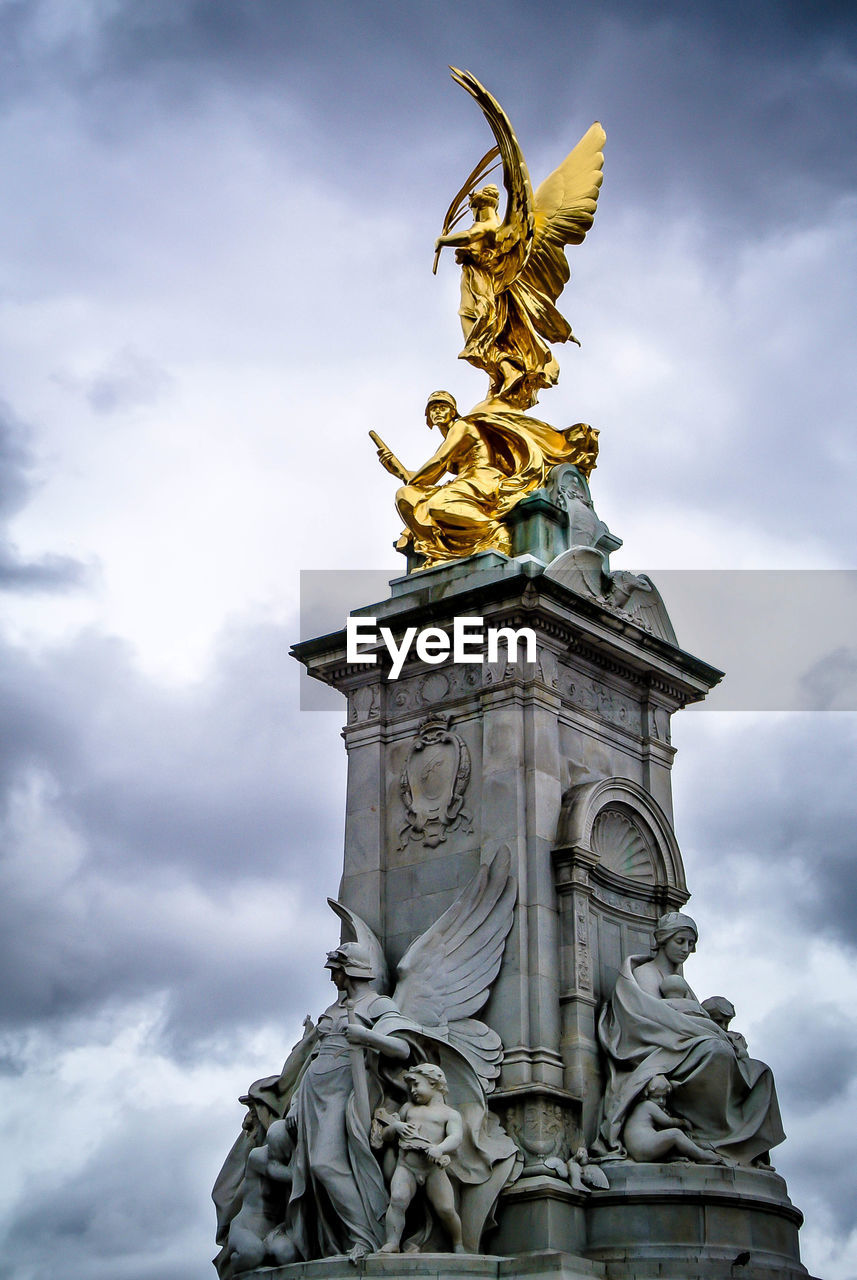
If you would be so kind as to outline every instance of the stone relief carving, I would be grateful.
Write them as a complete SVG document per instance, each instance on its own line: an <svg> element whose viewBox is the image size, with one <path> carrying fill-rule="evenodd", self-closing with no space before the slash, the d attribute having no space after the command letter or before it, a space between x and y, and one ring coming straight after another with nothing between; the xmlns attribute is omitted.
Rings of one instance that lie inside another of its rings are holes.
<svg viewBox="0 0 857 1280"><path fill-rule="evenodd" d="M597 817L593 826L591 841L592 848L599 856L601 867L614 873L647 884L654 884L656 880L653 852L648 838L631 816L615 808L605 808Z"/></svg>
<svg viewBox="0 0 857 1280"><path fill-rule="evenodd" d="M496 685L502 682L506 677L508 664L507 659L507 652L500 650L498 656L498 660L493 663L485 663L482 667L483 684L487 686Z"/></svg>
<svg viewBox="0 0 857 1280"><path fill-rule="evenodd" d="M654 934L653 954L629 956L622 964L613 993L599 1019L598 1034L609 1068L596 1149L603 1158L647 1161L674 1158L733 1165L769 1165L769 1150L784 1139L772 1073L765 1064L749 1058L742 1036L738 1041L728 1033L732 1004L715 1005L716 1016L699 1003L683 976L683 963L696 948L698 932L692 917L673 911L659 918Z"/></svg>
<svg viewBox="0 0 857 1280"><path fill-rule="evenodd" d="M570 1137L564 1109L557 1100L537 1096L530 1096L508 1106L505 1115L505 1128L517 1145L523 1158L525 1173L543 1172L550 1159L565 1159L570 1147Z"/></svg>
<svg viewBox="0 0 857 1280"><path fill-rule="evenodd" d="M451 730L452 716L434 713L422 720L410 748L400 781L400 789L408 820L400 833L399 849L405 849L409 842L419 840L427 847L433 848L447 839L447 833L463 825L466 831L472 830L471 818L464 808L464 794L471 775L470 755L464 740Z"/></svg>
<svg viewBox="0 0 857 1280"><path fill-rule="evenodd" d="M387 698L391 711L402 714L423 709L450 698L455 698L479 688L483 679L481 665L450 665L442 671L431 671L418 676L399 680L394 686L388 686Z"/></svg>
<svg viewBox="0 0 857 1280"><path fill-rule="evenodd" d="M637 725L637 709L632 702L593 678L580 677L578 674L570 678L567 672L564 687L573 706L581 710L595 715L609 723L633 730Z"/></svg>
<svg viewBox="0 0 857 1280"><path fill-rule="evenodd" d="M351 723L362 723L378 717L380 713L378 685L363 685L355 689L351 695L349 721Z"/></svg>
<svg viewBox="0 0 857 1280"><path fill-rule="evenodd" d="M587 1194L592 1190L609 1190L609 1182L603 1170L596 1164L592 1162L585 1146L580 1146L566 1162L554 1157L546 1161L547 1166L561 1177L568 1180L573 1189Z"/></svg>
<svg viewBox="0 0 857 1280"><path fill-rule="evenodd" d="M540 647L538 654L538 661L542 679L549 688L557 688L559 683L559 670L556 656L550 648Z"/></svg>
<svg viewBox="0 0 857 1280"><path fill-rule="evenodd" d="M653 914L652 907L648 902L615 892L605 886L593 881L593 899L605 906L616 908L629 914L651 918Z"/></svg>
<svg viewBox="0 0 857 1280"><path fill-rule="evenodd" d="M660 593L647 575L639 575L623 570L611 571L607 552L609 531L595 514L588 486L578 483L574 491L566 490L565 495L569 503L569 514L572 525L569 549L554 559L546 571L546 576L556 579L578 594L596 601L601 608L618 617L632 620L638 627L673 644L678 642Z"/></svg>
<svg viewBox="0 0 857 1280"><path fill-rule="evenodd" d="M588 910L586 904L581 902L577 904L575 911L575 960L576 982L578 988L589 991L592 989L592 969L589 936L589 927Z"/></svg>
<svg viewBox="0 0 857 1280"><path fill-rule="evenodd" d="M648 733L650 737L669 745L671 740L670 733L670 716L664 707L653 707L648 710Z"/></svg>
<svg viewBox="0 0 857 1280"><path fill-rule="evenodd" d="M354 1261L379 1250L478 1252L483 1229L499 1194L520 1163L517 1148L488 1109L487 1099L499 1074L503 1050L498 1035L475 1017L486 1001L500 965L517 898L508 851L502 851L472 879L449 910L409 948L397 967L395 990L390 994L382 945L364 921L341 904L333 903L349 938L328 954L326 965L338 995L314 1025L310 1019L279 1075L254 1082L247 1094L248 1118L214 1186L221 1252L215 1261L221 1280L253 1267L347 1255ZM280 1202L258 1186L263 1165L270 1183L272 1159L279 1165ZM419 1214L401 1222L413 1184L425 1184ZM447 1080L455 1085L448 1102L443 1094ZM450 1212L448 1190L456 1192Z"/></svg>

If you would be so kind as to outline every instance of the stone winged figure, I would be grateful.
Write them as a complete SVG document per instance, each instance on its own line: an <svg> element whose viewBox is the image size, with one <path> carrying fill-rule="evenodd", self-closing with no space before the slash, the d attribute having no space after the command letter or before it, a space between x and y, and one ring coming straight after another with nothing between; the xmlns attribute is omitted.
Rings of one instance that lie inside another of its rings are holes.
<svg viewBox="0 0 857 1280"><path fill-rule="evenodd" d="M396 1112L408 1099L407 1071L422 1063L440 1068L462 1125L461 1141L450 1155L448 1173L460 1187L459 1208L463 1249L474 1253L500 1191L516 1171L517 1149L486 1105L498 1077L503 1051L498 1035L474 1016L485 1004L499 969L517 898L508 851L504 850L478 872L447 911L410 946L397 967L394 990L381 943L366 923L342 903L329 902L343 922L344 941L328 955L327 966L339 994L290 1054L280 1075L255 1082L247 1095L258 1123L235 1144L215 1185L220 1253L214 1261L222 1280L228 1280L240 1270L230 1238L231 1223L240 1215L250 1152L265 1140L268 1127L282 1117L293 1146L288 1168L289 1196L283 1219L261 1242L268 1266L348 1254L354 1261L383 1247L392 1173L373 1139L373 1116ZM449 1250L449 1237L426 1209L423 1222L409 1222L403 1249Z"/></svg>
<svg viewBox="0 0 857 1280"><path fill-rule="evenodd" d="M451 68L453 79L479 103L498 145L486 154L449 207L441 236L436 240L436 256L445 246L453 247L462 270L460 316L465 342L460 357L485 370L490 380L490 396L525 410L535 404L540 389L557 383L559 368L548 344L577 340L555 305L570 275L564 246L582 242L593 221L602 180L604 129L596 121L557 169L533 192L524 158L508 117L495 99L471 73ZM504 217L499 214L500 193L496 184L475 187L499 154L507 200ZM470 206L473 224L465 230L453 230Z"/></svg>

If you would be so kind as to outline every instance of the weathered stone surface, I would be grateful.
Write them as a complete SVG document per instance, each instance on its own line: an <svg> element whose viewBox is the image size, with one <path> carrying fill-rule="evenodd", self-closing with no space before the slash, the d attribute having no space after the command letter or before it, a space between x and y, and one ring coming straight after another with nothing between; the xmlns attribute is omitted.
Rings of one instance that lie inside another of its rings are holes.
<svg viewBox="0 0 857 1280"><path fill-rule="evenodd" d="M594 1192L587 1203L588 1236L587 1255L606 1264L608 1277L625 1280L665 1275L710 1280L737 1274L731 1267L740 1254L750 1255L738 1268L741 1276L748 1280L804 1280L808 1273L799 1261L798 1230L803 1217L789 1199L784 1180L773 1171L678 1164L642 1164L622 1162L603 1166L610 1182L609 1192Z"/></svg>
<svg viewBox="0 0 857 1280"><path fill-rule="evenodd" d="M607 1273L603 1265L578 1256L555 1250L540 1250L515 1258L492 1255L474 1255L424 1254L387 1257L372 1255L355 1264L342 1257L261 1270L247 1274L247 1280L355 1280L360 1277L396 1280L525 1280L605 1280Z"/></svg>
<svg viewBox="0 0 857 1280"><path fill-rule="evenodd" d="M491 1106L520 1149L524 1174L503 1192L496 1213L498 1225L482 1242L496 1257L404 1256L360 1261L356 1274L400 1276L604 1276L604 1280L719 1279L744 1251L743 1280L801 1280L797 1235L800 1218L774 1172L681 1164L605 1164L610 1190L576 1190L556 1174L580 1146L593 1146L605 1080L595 1023L627 956L649 953L657 918L682 907L689 896L672 822L670 717L677 708L702 698L721 674L678 648L664 614L656 625L622 607L623 593L637 589L618 575L598 579L609 595L572 586L581 564L558 561L550 573L531 555L513 561L489 553L395 581L391 598L358 611L401 634L405 627L451 627L456 616L481 617L486 627L531 628L536 634L537 660L429 666L411 656L394 682L383 651L375 667L347 664L343 633L295 648L311 673L347 694L349 711L344 735L349 755L346 844L341 897L379 933L393 965L419 933L447 907L478 864L507 849L519 892L514 921L484 1018L504 1042L503 1070ZM453 820L424 823L402 778L418 766L416 744L429 718L455 735L438 796ZM560 524L538 494L521 518L537 523L547 556ZM322 1274L284 1268L266 1273L276 1280ZM607 573L606 547L593 547ZM338 1277L338 1259L323 1274ZM663 609L656 591L648 603Z"/></svg>

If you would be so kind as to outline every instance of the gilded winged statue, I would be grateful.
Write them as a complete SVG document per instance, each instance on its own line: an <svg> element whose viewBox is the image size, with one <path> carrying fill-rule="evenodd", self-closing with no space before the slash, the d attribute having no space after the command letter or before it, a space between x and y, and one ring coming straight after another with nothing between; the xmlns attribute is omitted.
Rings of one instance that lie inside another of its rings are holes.
<svg viewBox="0 0 857 1280"><path fill-rule="evenodd" d="M556 384L559 368L548 344L575 340L570 326L555 305L570 275L564 250L567 245L581 243L592 224L602 179L604 130L595 122L556 170L533 192L525 160L507 115L496 100L472 74L452 68L453 79L480 105L498 144L484 158L450 206L435 252L453 246L462 269L460 314L465 344L460 356L489 374L492 395L524 409L535 404L539 389ZM497 185L473 186L499 154L508 204L502 221L499 213L500 193ZM465 204L471 208L474 223L464 231L452 229L465 213Z"/></svg>
<svg viewBox="0 0 857 1280"><path fill-rule="evenodd" d="M517 898L507 849L482 866L449 909L404 953L392 984L382 944L368 925L345 905L328 900L343 922L343 941L326 958L337 997L314 1024L308 1018L304 1035L287 1060L280 1075L255 1082L244 1099L250 1117L223 1168L214 1189L221 1252L215 1262L222 1280L259 1265L284 1264L346 1254L355 1261L384 1247L391 1175L378 1134L407 1100L407 1070L427 1064L442 1076L462 1125L462 1140L445 1164L456 1184L461 1250L475 1252L500 1190L520 1168L516 1147L487 1107L487 1095L494 1089L504 1051L498 1034L477 1018L498 973ZM440 1224L428 1211L402 1246L406 1251L450 1249ZM264 1196L257 1191L260 1171L264 1174Z"/></svg>
<svg viewBox="0 0 857 1280"><path fill-rule="evenodd" d="M564 247L582 242L593 221L602 178L604 130L594 123L564 161L533 193L527 167L508 117L495 99L471 73L452 68L452 77L479 103L497 142L480 160L450 204L436 248L434 269L444 247L453 247L462 272L460 314L465 344L459 356L488 373L489 396L463 415L449 391L434 391L426 406L426 422L444 437L430 459L412 471L405 467L375 432L370 432L383 467L403 482L395 501L405 527L396 545L409 559L409 570L426 568L483 551L517 554L507 517L522 497L545 484L552 467L571 463L586 478L596 464L598 432L583 422L560 430L527 415L542 389L557 383L559 368L549 344L577 340L555 305L570 275ZM499 187L482 181L501 164L507 205L501 220ZM465 229L456 229L470 209L474 221Z"/></svg>

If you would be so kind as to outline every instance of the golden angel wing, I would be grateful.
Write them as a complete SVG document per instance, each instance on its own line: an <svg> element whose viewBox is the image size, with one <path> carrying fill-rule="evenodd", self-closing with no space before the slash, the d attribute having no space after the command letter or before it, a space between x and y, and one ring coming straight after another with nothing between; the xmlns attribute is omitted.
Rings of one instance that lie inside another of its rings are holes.
<svg viewBox="0 0 857 1280"><path fill-rule="evenodd" d="M502 272L502 278L495 281L495 287L502 288L518 275L529 254L534 232L534 206L532 189L528 172L520 147L508 118L499 103L471 73L451 67L452 78L474 98L485 116L496 140L503 167L503 180L508 199L504 220L497 237L498 250L507 255Z"/></svg>
<svg viewBox="0 0 857 1280"><path fill-rule="evenodd" d="M603 146L607 136L599 122L595 122L558 168L538 187L534 197L534 232L529 254L519 277L522 282L555 302L569 278L570 273L564 250L566 245L581 243L592 224L603 176Z"/></svg>

